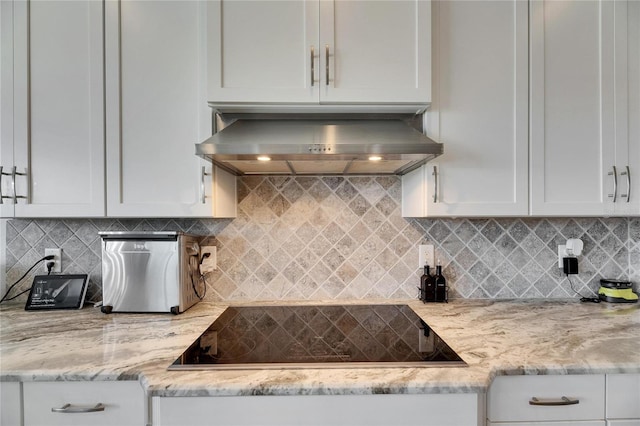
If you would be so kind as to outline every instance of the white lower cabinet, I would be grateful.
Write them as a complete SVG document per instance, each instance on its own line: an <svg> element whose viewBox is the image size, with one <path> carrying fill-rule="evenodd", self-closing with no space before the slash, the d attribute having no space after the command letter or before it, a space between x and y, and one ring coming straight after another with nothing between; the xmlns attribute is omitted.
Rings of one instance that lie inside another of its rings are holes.
<svg viewBox="0 0 640 426"><path fill-rule="evenodd" d="M612 374L606 376L606 410L607 426L640 426L640 374Z"/></svg>
<svg viewBox="0 0 640 426"><path fill-rule="evenodd" d="M506 376L496 377L490 387L487 396L487 425L514 426L526 426L535 424L541 426L555 426L561 424L567 426L605 426L605 375L576 375L554 376L541 375L543 376Z"/></svg>
<svg viewBox="0 0 640 426"><path fill-rule="evenodd" d="M0 382L0 425L5 426L22 425L22 419L21 382Z"/></svg>
<svg viewBox="0 0 640 426"><path fill-rule="evenodd" d="M494 422L488 421L486 426L604 426L608 424L603 421L573 421L551 422Z"/></svg>
<svg viewBox="0 0 640 426"><path fill-rule="evenodd" d="M157 426L177 425L182 426L209 425L246 426L250 425L277 426L293 425L298 426L316 425L331 426L337 425L352 426L402 425L439 426L455 425L460 426L470 425L476 426L482 424L483 414L483 404L479 403L481 397L476 394L439 394L407 395L394 394L388 395L243 396L215 397L152 397L152 425Z"/></svg>
<svg viewBox="0 0 640 426"><path fill-rule="evenodd" d="M112 426L139 425L143 426L147 424L147 408L146 397L140 384L136 381L103 381L99 382L22 382L24 408L23 412L24 426L39 425L45 425L49 426L58 425L70 426L77 425L90 426L108 425ZM22 423L5 423L10 426Z"/></svg>

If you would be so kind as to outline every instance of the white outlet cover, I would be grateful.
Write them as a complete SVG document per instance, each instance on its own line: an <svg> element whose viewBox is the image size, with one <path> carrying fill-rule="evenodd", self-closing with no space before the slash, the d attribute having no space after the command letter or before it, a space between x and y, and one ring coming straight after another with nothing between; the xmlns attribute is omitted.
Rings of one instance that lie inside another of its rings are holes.
<svg viewBox="0 0 640 426"><path fill-rule="evenodd" d="M51 272L56 273L62 273L61 260L61 255L62 249L58 248L50 248L45 250L44 256L54 255L55 256L53 260L55 262ZM48 273L47 265L51 260L44 260L44 271Z"/></svg>
<svg viewBox="0 0 640 426"><path fill-rule="evenodd" d="M563 258L567 256L566 251L566 245L558 245L558 266L559 268L563 268Z"/></svg>
<svg viewBox="0 0 640 426"><path fill-rule="evenodd" d="M206 273L211 272L217 269L217 246L204 246L200 248L200 255L201 257L208 252L210 255L209 257L205 258L200 266L201 273Z"/></svg>
<svg viewBox="0 0 640 426"><path fill-rule="evenodd" d="M425 266L425 264L429 265L431 268L435 267L435 257L434 246L430 244L429 245L423 244L419 245L419 249L418 268L421 269Z"/></svg>

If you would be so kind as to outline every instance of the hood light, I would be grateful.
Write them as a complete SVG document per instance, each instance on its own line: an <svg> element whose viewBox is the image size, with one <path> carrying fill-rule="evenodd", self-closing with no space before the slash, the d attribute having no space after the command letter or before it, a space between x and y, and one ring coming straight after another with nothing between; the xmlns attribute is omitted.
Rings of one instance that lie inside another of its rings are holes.
<svg viewBox="0 0 640 426"><path fill-rule="evenodd" d="M381 161L382 159L382 157L380 156L370 156L369 159L371 161Z"/></svg>
<svg viewBox="0 0 640 426"><path fill-rule="evenodd" d="M267 156L258 156L257 159L259 161L266 162L271 160L271 158Z"/></svg>

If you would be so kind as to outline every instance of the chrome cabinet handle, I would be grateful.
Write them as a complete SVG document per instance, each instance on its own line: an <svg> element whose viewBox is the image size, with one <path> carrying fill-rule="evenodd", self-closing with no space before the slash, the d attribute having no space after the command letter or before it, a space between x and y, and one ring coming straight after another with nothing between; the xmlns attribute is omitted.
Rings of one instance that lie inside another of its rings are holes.
<svg viewBox="0 0 640 426"><path fill-rule="evenodd" d="M94 407L74 407L68 403L61 407L55 408L51 408L51 411L57 413L82 413L101 412L105 410L105 405L101 403L97 403Z"/></svg>
<svg viewBox="0 0 640 426"><path fill-rule="evenodd" d="M14 204L17 204L18 199L28 199L28 196L18 196L16 192L16 176L27 176L27 173L21 173L17 172L17 167L13 165L11 174L12 180L12 190L13 196L10 198L13 198Z"/></svg>
<svg viewBox="0 0 640 426"><path fill-rule="evenodd" d="M532 397L529 402L530 405L541 406L562 406L580 404L578 399L569 398L565 396L560 397L562 398L556 399L540 399L536 397Z"/></svg>
<svg viewBox="0 0 640 426"><path fill-rule="evenodd" d="M200 195L202 204L205 204L206 202L205 183L205 176L211 176L211 173L206 173L206 171L205 166L202 166L201 171L200 193Z"/></svg>
<svg viewBox="0 0 640 426"><path fill-rule="evenodd" d="M621 195L621 198L626 198L626 202L629 203L630 201L631 183L630 170L629 166L626 166L626 171L621 172L621 176L626 176L627 180L627 193Z"/></svg>
<svg viewBox="0 0 640 426"><path fill-rule="evenodd" d="M617 173L616 166L612 166L612 171L608 173L609 176L613 175L614 182L613 189L613 194L609 194L608 196L609 198L613 198L613 202L616 202L617 198Z"/></svg>
<svg viewBox="0 0 640 426"><path fill-rule="evenodd" d="M2 194L2 176L8 176L11 174L3 172L3 166L0 166L0 204L2 204L5 202L3 201L6 197L7 199L11 198L10 196L6 196Z"/></svg>
<svg viewBox="0 0 640 426"><path fill-rule="evenodd" d="M329 74L329 68L330 52L329 45L325 45L325 54L326 58L325 64L326 82L326 86L329 86L330 77Z"/></svg>
<svg viewBox="0 0 640 426"><path fill-rule="evenodd" d="M311 58L310 59L311 69L311 73L310 77L311 85L313 88L315 81L315 49L313 45L312 45L310 49L310 54Z"/></svg>
<svg viewBox="0 0 640 426"><path fill-rule="evenodd" d="M434 189L433 202L436 203L438 202L438 175L437 166L433 166L433 169L432 176L434 176Z"/></svg>

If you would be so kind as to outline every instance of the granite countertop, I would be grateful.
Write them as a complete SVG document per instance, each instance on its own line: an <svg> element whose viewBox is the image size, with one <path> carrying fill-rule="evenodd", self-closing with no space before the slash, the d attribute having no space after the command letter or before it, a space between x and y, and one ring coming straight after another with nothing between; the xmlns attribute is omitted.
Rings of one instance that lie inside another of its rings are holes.
<svg viewBox="0 0 640 426"><path fill-rule="evenodd" d="M554 374L640 373L640 304L582 304L576 300L566 301L520 300L516 301L456 300L446 304L423 304L418 301L359 301L350 303L407 303L468 363L467 367L408 368L248 370L216 371L167 371L167 367L220 315L227 305L202 302L181 315L159 314L104 314L91 307L76 311L25 312L20 304L0 307L0 381L139 380L151 396L257 395L411 393L451 393L484 392L495 375ZM320 302L314 301L299 304L344 303L335 301Z"/></svg>

